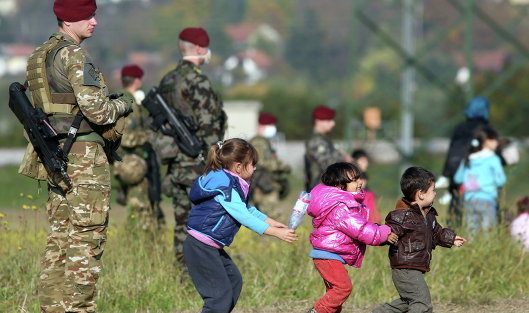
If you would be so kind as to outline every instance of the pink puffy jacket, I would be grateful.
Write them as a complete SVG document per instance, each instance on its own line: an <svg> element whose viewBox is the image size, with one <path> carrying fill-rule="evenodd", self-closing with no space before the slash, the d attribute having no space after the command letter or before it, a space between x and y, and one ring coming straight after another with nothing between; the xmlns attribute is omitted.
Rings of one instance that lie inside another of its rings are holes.
<svg viewBox="0 0 529 313"><path fill-rule="evenodd" d="M367 221L368 215L368 210L366 206L357 202L351 192L344 191L338 188L319 184L312 189L311 193L311 200L307 210L308 214L313 217L312 225L315 229L310 235L310 239L311 243L315 249L328 251L340 255L348 265L355 267L360 267L365 253L366 245L379 245L386 242L391 230L389 226L385 225L378 225Z"/></svg>

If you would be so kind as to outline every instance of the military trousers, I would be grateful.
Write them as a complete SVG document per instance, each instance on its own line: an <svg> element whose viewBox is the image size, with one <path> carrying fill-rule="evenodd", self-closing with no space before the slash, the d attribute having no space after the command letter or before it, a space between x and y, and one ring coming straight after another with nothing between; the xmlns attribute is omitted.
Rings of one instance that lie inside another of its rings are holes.
<svg viewBox="0 0 529 313"><path fill-rule="evenodd" d="M155 231L158 227L158 222L155 215L153 206L150 201L148 192L149 184L147 177L144 177L140 183L133 185L126 185L127 191L126 200L129 213L129 223L142 230Z"/></svg>
<svg viewBox="0 0 529 313"><path fill-rule="evenodd" d="M252 199L253 204L262 212L273 218L273 219L280 220L284 218L288 215L288 211L281 210L281 207L279 207L280 200L279 199L279 191L277 188L268 193L263 193L260 188L255 188L253 192Z"/></svg>
<svg viewBox="0 0 529 313"><path fill-rule="evenodd" d="M38 289L41 311L57 313L68 312L96 312L96 285L101 269L101 259L105 246L110 204L110 173L108 161L101 145L94 143L75 143L68 157L69 161L67 171L73 186L69 191L65 192L55 187L50 187L46 207L51 230L48 235L44 255L41 261L42 269Z"/></svg>
<svg viewBox="0 0 529 313"><path fill-rule="evenodd" d="M183 243L187 236L187 223L190 210L191 210L192 204L189 198L190 187L182 184L175 184L173 192L173 205L175 222L174 237L174 250L177 262L181 264L185 264L183 257Z"/></svg>

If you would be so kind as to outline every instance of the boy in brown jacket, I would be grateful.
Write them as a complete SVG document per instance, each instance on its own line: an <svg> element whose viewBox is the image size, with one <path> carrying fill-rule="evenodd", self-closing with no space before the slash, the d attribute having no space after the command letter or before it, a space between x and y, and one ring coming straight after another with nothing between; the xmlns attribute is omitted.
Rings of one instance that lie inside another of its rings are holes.
<svg viewBox="0 0 529 313"><path fill-rule="evenodd" d="M392 270L392 278L400 298L377 307L371 312L375 313L398 312L432 312L432 304L429 289L424 279L423 274L428 271L433 249L438 245L449 248L453 245L460 247L467 240L455 234L453 230L445 228L438 224L436 219L437 213L432 206L436 194L435 187L435 178L432 173L422 167L410 167L403 173L400 183L404 197L397 202L396 209L390 212L386 218L386 223L399 238L397 243L389 247L389 257Z"/></svg>

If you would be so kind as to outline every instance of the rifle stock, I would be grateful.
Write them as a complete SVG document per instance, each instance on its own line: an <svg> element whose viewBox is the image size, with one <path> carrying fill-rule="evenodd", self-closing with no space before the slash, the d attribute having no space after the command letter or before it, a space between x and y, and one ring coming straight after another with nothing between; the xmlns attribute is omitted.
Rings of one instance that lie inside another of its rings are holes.
<svg viewBox="0 0 529 313"><path fill-rule="evenodd" d="M49 123L47 115L40 109L35 109L30 102L25 93L26 88L18 82L14 82L9 87L9 106L17 118L23 125L29 139L46 170L48 177L53 184L60 186L60 182L63 181L68 189L71 188L71 181L67 173L67 156L61 148L55 131Z"/></svg>
<svg viewBox="0 0 529 313"><path fill-rule="evenodd" d="M150 128L156 131L161 130L165 135L172 136L181 151L192 158L196 158L203 151L204 143L195 134L196 128L178 109L168 105L158 91L158 87L153 87L142 102L142 104L149 112L153 120Z"/></svg>

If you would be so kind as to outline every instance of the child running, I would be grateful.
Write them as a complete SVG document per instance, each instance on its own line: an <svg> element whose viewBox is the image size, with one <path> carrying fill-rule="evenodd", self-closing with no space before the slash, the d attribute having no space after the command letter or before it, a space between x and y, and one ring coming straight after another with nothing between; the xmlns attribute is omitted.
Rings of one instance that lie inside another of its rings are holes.
<svg viewBox="0 0 529 313"><path fill-rule="evenodd" d="M461 163L454 176L454 181L458 184L462 184L463 199L466 219L466 224L474 233L480 229L486 230L495 227L497 223L497 207L498 189L504 185L506 180L500 157L496 155L495 151L498 145L498 136L495 130L490 127L486 127L479 131L475 139L472 140L470 150L467 156Z"/></svg>
<svg viewBox="0 0 529 313"><path fill-rule="evenodd" d="M308 214L313 217L312 225L315 229L310 235L310 239L313 249L310 254L317 270L322 277L327 291L324 296L316 301L308 313L322 313L341 312L342 306L349 296L352 290L352 283L344 264L359 268L362 262L367 245L379 245L387 241L395 243L397 237L387 225L378 225L367 221L368 213L368 208L362 204L365 197L359 179L360 171L355 164L341 162L330 165L323 173L321 179L322 183L314 187L311 192L311 201L307 210Z"/></svg>
<svg viewBox="0 0 529 313"><path fill-rule="evenodd" d="M196 288L204 301L202 313L210 312L223 313L232 311L236 304L242 288L242 277L236 265L223 248L231 244L241 225L245 226L259 234L265 234L276 237L287 242L297 241L297 235L285 225L269 218L254 207L248 206L247 201L249 186L249 181L254 171L257 160L257 153L254 147L244 140L237 138L233 138L223 142L219 142L209 150L204 174L197 179L191 188L190 199L194 205L191 209L187 227L188 235L184 242L184 257L189 273Z"/></svg>
<svg viewBox="0 0 529 313"><path fill-rule="evenodd" d="M449 248L453 245L462 246L466 239L456 235L453 230L447 229L438 224L436 219L437 213L432 206L436 194L435 187L435 178L432 173L422 167L410 167L403 173L400 183L404 197L397 202L396 209L387 214L386 223L398 237L397 245L391 245L389 249L389 257L392 270L392 279L400 297L390 303L386 303L374 309L372 313L407 312L432 312L432 304L429 289L422 275L430 270L429 266L433 249L437 246L441 246Z"/></svg>

